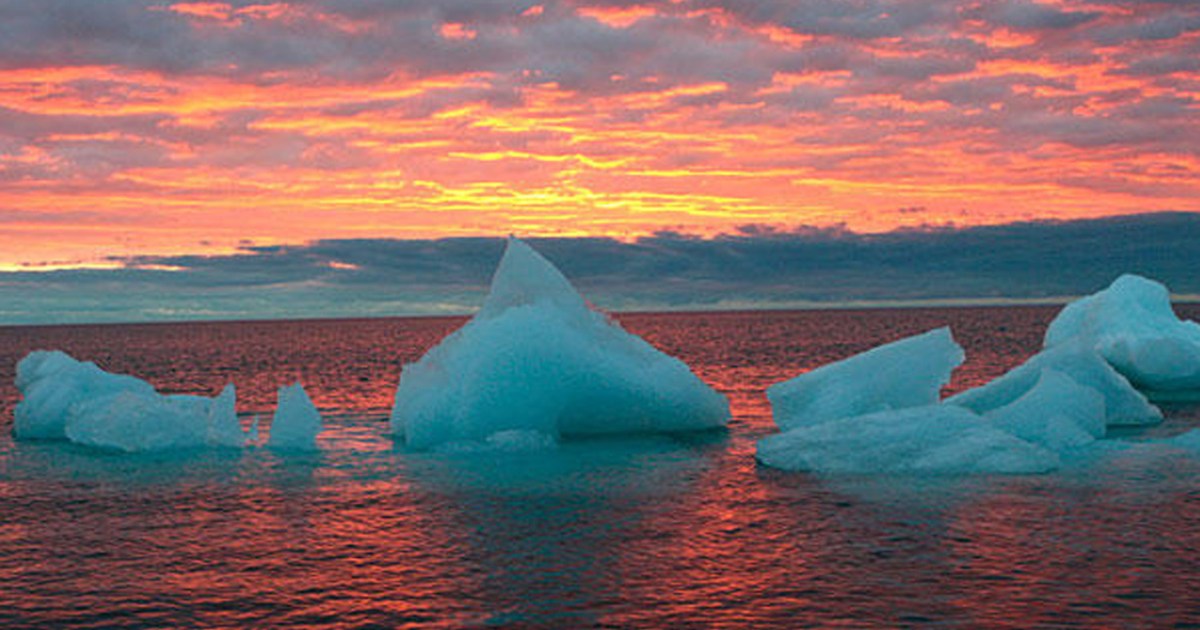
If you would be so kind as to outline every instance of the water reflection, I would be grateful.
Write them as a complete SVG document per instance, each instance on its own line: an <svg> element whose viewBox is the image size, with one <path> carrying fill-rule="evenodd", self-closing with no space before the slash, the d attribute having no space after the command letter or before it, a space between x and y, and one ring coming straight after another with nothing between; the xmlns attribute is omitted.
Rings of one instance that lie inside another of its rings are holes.
<svg viewBox="0 0 1200 630"><path fill-rule="evenodd" d="M728 432L687 437L584 440L539 453L411 453L387 436L387 412L400 368L462 322L450 319L0 329L0 417L8 419L17 396L11 385L13 362L34 346L63 348L114 370L138 374L169 390L212 394L230 378L238 382L241 413L270 415L277 387L301 377L326 419L320 454L283 454L260 448L130 456L53 443L19 443L0 436L0 626L481 626L895 626L1182 625L1198 621L1200 578L1193 565L1200 552L1200 469L1195 458L1156 446L1115 444L1063 473L1038 478L898 479L827 479L760 468L753 459L754 440L773 429L763 387L812 367L900 337L950 323L969 357L950 389L978 384L1032 354L1054 309L928 309L924 310L626 316L623 325L684 360L731 399L734 417ZM1200 422L1200 406L1172 407L1160 435L1178 433Z"/></svg>
<svg viewBox="0 0 1200 630"><path fill-rule="evenodd" d="M439 499L450 530L460 532L467 549L458 561L479 571L479 590L470 594L482 612L471 622L490 625L525 624L578 627L595 624L603 610L620 601L620 586L625 577L622 555L638 537L642 524L680 497L694 493L693 482L704 459L686 445L669 438L638 438L634 439L594 439L569 442L556 450L521 453L487 453L446 457L420 456L409 458L407 474L416 489Z"/></svg>

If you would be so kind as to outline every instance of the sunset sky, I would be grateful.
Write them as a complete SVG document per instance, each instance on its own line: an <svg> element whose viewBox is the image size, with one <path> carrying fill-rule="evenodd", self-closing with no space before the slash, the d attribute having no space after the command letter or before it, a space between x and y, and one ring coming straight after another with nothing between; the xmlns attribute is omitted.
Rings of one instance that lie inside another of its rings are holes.
<svg viewBox="0 0 1200 630"><path fill-rule="evenodd" d="M860 234L916 226L959 226L1200 209L1200 8L1195 3L875 2L684 0L637 2L547 2L487 0L248 3L32 1L0 3L0 270L122 266L138 255L227 254L246 246L300 244L320 238L431 238L468 235L610 236L625 241L663 231L708 237L750 225L779 229L841 225Z"/></svg>

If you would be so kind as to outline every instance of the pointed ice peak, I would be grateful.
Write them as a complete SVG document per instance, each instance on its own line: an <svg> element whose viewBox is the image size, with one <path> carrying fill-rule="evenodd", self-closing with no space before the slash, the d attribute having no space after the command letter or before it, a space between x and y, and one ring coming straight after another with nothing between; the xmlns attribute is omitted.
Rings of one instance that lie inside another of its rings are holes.
<svg viewBox="0 0 1200 630"><path fill-rule="evenodd" d="M278 404L273 419L267 445L273 448L288 450L316 450L316 437L322 429L322 420L318 411L301 383L297 382L291 386L283 387L278 390Z"/></svg>
<svg viewBox="0 0 1200 630"><path fill-rule="evenodd" d="M236 413L236 390L234 384L230 383L224 387L219 395L210 401L207 412L207 443L212 446L227 446L240 447L245 445L248 435L242 428Z"/></svg>
<svg viewBox="0 0 1200 630"><path fill-rule="evenodd" d="M588 308L587 303L557 268L530 246L514 236L510 236L503 256L493 277L489 293L478 316L482 318L491 318L511 308L538 303L548 303L562 309L575 310Z"/></svg>

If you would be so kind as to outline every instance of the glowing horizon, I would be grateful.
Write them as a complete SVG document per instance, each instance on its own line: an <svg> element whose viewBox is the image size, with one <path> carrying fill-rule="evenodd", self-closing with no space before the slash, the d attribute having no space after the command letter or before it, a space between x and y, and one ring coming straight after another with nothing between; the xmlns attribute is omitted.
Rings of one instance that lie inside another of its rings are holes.
<svg viewBox="0 0 1200 630"><path fill-rule="evenodd" d="M1200 86L1200 10L1150 2L1131 8L1105 2L889 3L853 4L673 0L657 2L448 2L388 7L362 3L58 3L9 3L0 17L17 26L0 51L0 269L110 267L113 259L140 255L225 254L247 245L293 244L324 238L498 235L639 237L666 230L709 237L745 226L838 226L864 233L933 225L986 225L1033 219L1070 219L1166 211L1200 211L1200 160L1195 149Z"/></svg>

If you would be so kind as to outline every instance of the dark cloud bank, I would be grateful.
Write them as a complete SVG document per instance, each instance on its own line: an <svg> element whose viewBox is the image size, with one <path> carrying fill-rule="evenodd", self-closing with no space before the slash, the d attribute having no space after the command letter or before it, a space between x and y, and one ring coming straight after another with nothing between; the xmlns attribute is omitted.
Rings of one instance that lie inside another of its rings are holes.
<svg viewBox="0 0 1200 630"><path fill-rule="evenodd" d="M1164 281L1178 295L1200 294L1200 213L1164 213L1066 222L1030 222L988 227L906 230L877 235L862 235L835 229L804 229L786 232L755 226L709 240L664 233L628 243L603 238L531 239L595 304L616 310L818 307L864 303L990 301L1055 299L1095 291L1126 270ZM124 269L0 273L0 324L208 319L336 317L466 313L478 305L504 245L499 238L456 238L433 240L329 240L294 246L251 247L235 255L126 258Z"/></svg>

